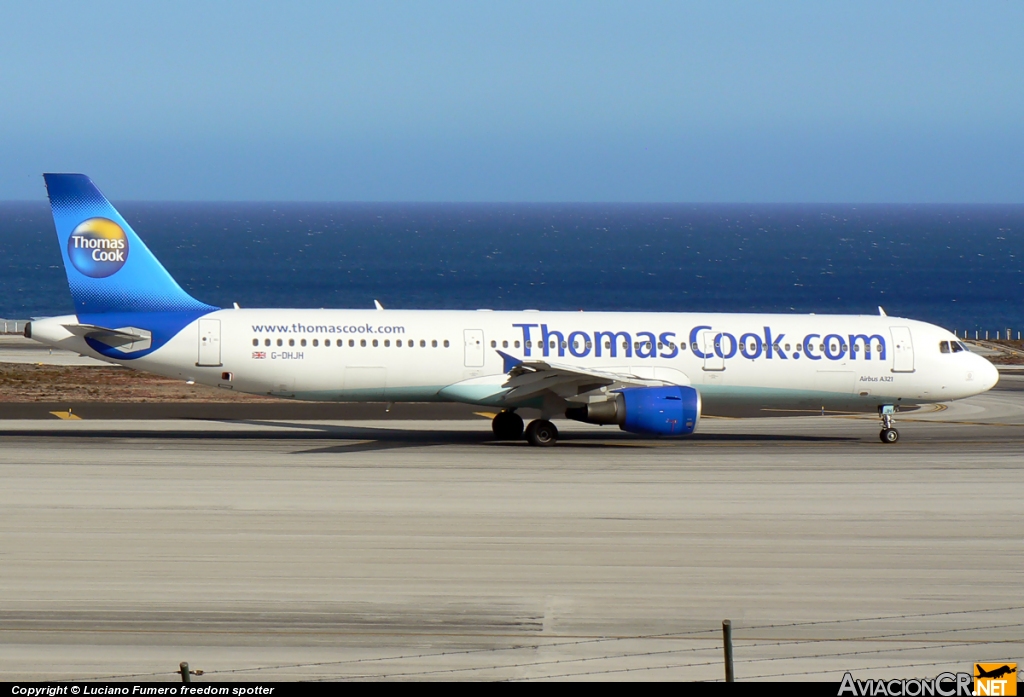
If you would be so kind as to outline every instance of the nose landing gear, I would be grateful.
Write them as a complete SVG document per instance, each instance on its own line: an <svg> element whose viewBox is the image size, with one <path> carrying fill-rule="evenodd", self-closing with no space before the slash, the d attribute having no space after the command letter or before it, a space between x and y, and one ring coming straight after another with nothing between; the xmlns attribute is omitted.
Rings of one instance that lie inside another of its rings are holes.
<svg viewBox="0 0 1024 697"><path fill-rule="evenodd" d="M881 418L882 429L879 435L881 442L889 444L896 443L899 439L899 432L893 426L894 419L893 416L897 408L893 405L883 405L879 407L879 414Z"/></svg>

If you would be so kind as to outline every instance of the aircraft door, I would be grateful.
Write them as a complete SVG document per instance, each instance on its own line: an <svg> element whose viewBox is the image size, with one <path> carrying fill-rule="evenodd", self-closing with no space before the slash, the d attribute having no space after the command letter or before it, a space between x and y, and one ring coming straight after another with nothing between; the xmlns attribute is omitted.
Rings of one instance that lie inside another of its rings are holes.
<svg viewBox="0 0 1024 697"><path fill-rule="evenodd" d="M484 334L482 330L474 329L464 330L465 346L465 367L483 367L485 358L484 353Z"/></svg>
<svg viewBox="0 0 1024 697"><path fill-rule="evenodd" d="M892 372L915 372L915 367L914 352L911 334L908 327L889 327L893 341L893 365Z"/></svg>
<svg viewBox="0 0 1024 697"><path fill-rule="evenodd" d="M197 366L221 366L221 320L209 319L198 319L199 334L198 355Z"/></svg>
<svg viewBox="0 0 1024 697"><path fill-rule="evenodd" d="M715 339L719 332L711 330L703 330L700 335L700 344L705 355L704 361L703 370L708 371L721 371L725 369L724 358L719 354L723 353L721 346L716 354Z"/></svg>

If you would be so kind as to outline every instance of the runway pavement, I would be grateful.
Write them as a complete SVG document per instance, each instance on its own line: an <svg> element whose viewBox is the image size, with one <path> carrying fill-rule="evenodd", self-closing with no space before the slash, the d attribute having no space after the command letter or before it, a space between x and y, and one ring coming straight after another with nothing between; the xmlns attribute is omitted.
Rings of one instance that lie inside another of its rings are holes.
<svg viewBox="0 0 1024 697"><path fill-rule="evenodd" d="M207 672L195 680L388 678L395 679L721 679L721 620L733 620L737 677L836 680L849 668L857 678L934 675L943 670L969 670L973 661L1024 659L1024 521L1021 511L1024 379L1009 377L986 395L898 419L900 444L881 444L875 417L843 416L703 420L696 438L657 441L581 424L566 424L560 445L548 450L488 440L489 421L473 414L443 421L365 420L0 420L0 680L69 679L144 674L134 679L170 679L180 660Z"/></svg>

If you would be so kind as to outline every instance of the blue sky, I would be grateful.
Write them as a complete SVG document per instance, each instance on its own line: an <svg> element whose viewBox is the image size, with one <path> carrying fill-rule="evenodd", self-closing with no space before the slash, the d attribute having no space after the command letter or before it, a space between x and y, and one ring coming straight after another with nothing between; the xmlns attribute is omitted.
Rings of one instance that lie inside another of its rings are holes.
<svg viewBox="0 0 1024 697"><path fill-rule="evenodd" d="M7 3L0 52L0 199L41 199L43 171L85 171L112 199L483 201L1024 202L1024 2L554 2L380 2L370 3L93 2Z"/></svg>

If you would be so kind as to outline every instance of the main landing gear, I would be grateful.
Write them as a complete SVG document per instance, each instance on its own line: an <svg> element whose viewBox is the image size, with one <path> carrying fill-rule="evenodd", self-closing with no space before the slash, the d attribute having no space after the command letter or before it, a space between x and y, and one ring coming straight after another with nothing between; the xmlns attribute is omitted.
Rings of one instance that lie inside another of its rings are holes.
<svg viewBox="0 0 1024 697"><path fill-rule="evenodd" d="M492 419L492 429L496 440L520 440L524 434L524 421L513 411L502 411ZM532 446L552 446L557 442L558 431L554 424L545 419L538 419L531 422L525 430L526 439Z"/></svg>
<svg viewBox="0 0 1024 697"><path fill-rule="evenodd" d="M896 407L892 405L884 405L879 407L879 414L881 418L882 429L879 435L881 442L889 444L896 443L899 439L899 433L896 429L892 427L894 420L893 415L896 411Z"/></svg>
<svg viewBox="0 0 1024 697"><path fill-rule="evenodd" d="M494 435L497 440L518 440L522 437L524 430L524 423L522 418L513 411L506 410L499 413L492 420L492 428Z"/></svg>
<svg viewBox="0 0 1024 697"><path fill-rule="evenodd" d="M538 419L531 422L526 429L526 436L529 443L534 446L553 446L557 441L558 435L558 431L554 424L545 419Z"/></svg>

